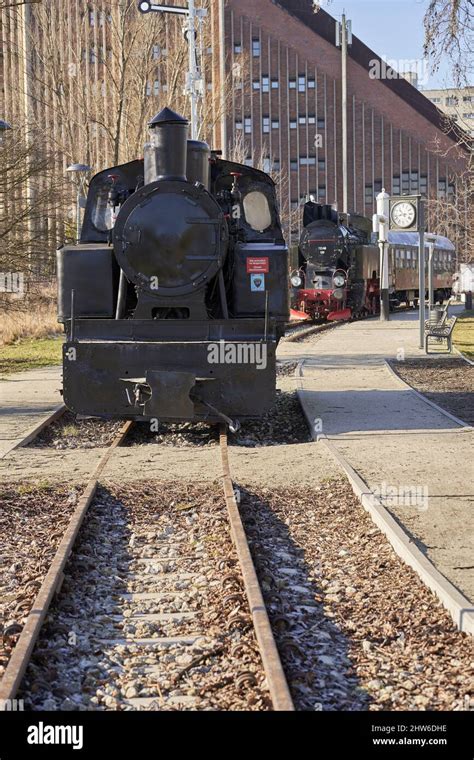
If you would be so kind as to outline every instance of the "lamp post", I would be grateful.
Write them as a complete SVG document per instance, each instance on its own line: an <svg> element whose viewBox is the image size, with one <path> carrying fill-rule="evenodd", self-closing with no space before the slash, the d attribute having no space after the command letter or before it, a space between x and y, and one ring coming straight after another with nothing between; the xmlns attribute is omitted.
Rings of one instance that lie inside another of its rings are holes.
<svg viewBox="0 0 474 760"><path fill-rule="evenodd" d="M377 212L373 219L373 227L374 231L378 232L378 239L380 254L380 321L388 321L390 317L389 300L389 271L388 248L389 210L390 197L383 188L376 198Z"/></svg>
<svg viewBox="0 0 474 760"><path fill-rule="evenodd" d="M427 244L428 250L428 279L429 301L429 314L434 306L433 276L433 258L435 243L435 237L429 234L425 234L425 244Z"/></svg>
<svg viewBox="0 0 474 760"><path fill-rule="evenodd" d="M84 195L86 174L92 170L92 167L84 164L76 163L67 167L66 171L76 178L75 183L77 187L76 210L76 237L78 243L80 241L81 229L81 199Z"/></svg>

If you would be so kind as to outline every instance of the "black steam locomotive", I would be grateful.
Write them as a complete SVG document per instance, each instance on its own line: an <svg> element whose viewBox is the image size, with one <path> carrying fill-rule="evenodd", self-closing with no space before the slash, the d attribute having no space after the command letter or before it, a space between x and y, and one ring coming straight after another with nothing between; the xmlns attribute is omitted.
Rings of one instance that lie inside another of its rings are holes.
<svg viewBox="0 0 474 760"><path fill-rule="evenodd" d="M99 172L90 182L80 242L58 249L59 321L64 322L67 337L63 355L64 401L69 409L83 415L141 420L235 422L239 417L258 416L272 404L275 392L275 350L289 316L288 275L288 252L282 235L273 180L266 173L222 159L203 142L188 139L188 121L166 107L150 121L151 141L145 145L144 158Z"/></svg>

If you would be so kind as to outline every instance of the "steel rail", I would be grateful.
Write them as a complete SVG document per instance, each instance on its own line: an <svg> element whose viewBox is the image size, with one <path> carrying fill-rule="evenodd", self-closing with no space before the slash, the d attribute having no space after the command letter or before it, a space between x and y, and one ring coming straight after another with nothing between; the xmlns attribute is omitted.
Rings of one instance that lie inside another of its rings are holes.
<svg viewBox="0 0 474 760"><path fill-rule="evenodd" d="M63 578L63 572L68 559L85 516L98 487L99 478L109 460L113 450L121 444L134 423L130 421L124 424L97 464L86 486L67 527L48 571L42 583L0 683L0 712L8 709L9 700L14 699L21 682L46 615L55 593L60 588Z"/></svg>
<svg viewBox="0 0 474 760"><path fill-rule="evenodd" d="M233 482L231 477L228 454L227 433L225 426L220 427L220 445L224 491L232 535L242 573L245 590L252 617L257 640L272 702L275 711L295 711L290 692L273 634L244 529L235 496Z"/></svg>
<svg viewBox="0 0 474 760"><path fill-rule="evenodd" d="M32 441L47 427L62 416L66 412L66 407L63 403L59 405L45 417L28 429L22 436L15 438L10 446L0 457L0 459L4 458L15 449L26 446Z"/></svg>

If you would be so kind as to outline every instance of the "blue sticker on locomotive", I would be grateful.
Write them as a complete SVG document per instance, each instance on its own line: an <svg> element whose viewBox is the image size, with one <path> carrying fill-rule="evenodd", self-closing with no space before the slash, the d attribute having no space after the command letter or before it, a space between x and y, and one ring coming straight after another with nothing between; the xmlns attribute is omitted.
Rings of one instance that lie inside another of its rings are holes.
<svg viewBox="0 0 474 760"><path fill-rule="evenodd" d="M250 278L251 292L265 292L265 275L258 273L251 273Z"/></svg>

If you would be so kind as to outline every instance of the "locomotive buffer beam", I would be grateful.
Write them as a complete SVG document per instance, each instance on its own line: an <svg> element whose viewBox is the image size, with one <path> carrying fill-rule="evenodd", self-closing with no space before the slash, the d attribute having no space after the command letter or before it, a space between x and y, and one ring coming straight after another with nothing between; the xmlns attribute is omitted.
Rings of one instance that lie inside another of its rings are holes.
<svg viewBox="0 0 474 760"><path fill-rule="evenodd" d="M133 390L126 389L128 401L133 406L142 408L145 417L159 419L168 415L171 397L173 400L173 415L178 419L188 419L194 417L194 404L190 397L190 393L196 383L196 377L194 373L189 372L154 370L148 370L145 378L120 378L128 385L133 384Z"/></svg>

